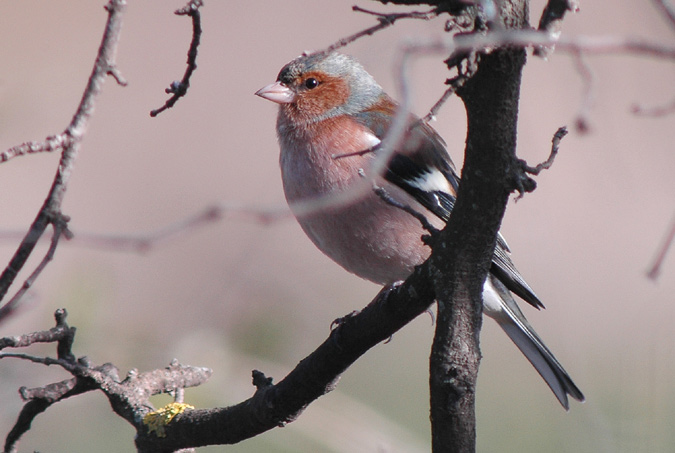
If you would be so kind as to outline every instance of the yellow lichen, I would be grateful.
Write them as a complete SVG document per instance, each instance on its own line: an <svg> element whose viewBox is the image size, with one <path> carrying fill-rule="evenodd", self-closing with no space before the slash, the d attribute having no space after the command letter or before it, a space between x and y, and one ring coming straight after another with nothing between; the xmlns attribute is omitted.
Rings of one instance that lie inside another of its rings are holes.
<svg viewBox="0 0 675 453"><path fill-rule="evenodd" d="M157 410L157 411L149 413L144 417L143 422L148 428L149 433L155 433L157 437L166 437L165 426L168 425L175 416L189 409L194 409L194 406L183 403L170 403L164 407Z"/></svg>

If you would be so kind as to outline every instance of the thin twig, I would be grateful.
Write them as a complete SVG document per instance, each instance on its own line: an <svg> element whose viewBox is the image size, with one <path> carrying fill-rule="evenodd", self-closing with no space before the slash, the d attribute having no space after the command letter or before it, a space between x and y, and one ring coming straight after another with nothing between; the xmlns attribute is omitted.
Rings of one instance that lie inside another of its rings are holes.
<svg viewBox="0 0 675 453"><path fill-rule="evenodd" d="M376 16L378 20L378 24L341 39L324 50L325 53L329 53L344 47L362 37L366 36L370 36L379 31L393 25L398 19L414 19L429 20L436 17L438 13L437 9L433 9L425 12L420 12L416 11L404 13L380 13L365 9L358 6L353 6L352 11L359 12Z"/></svg>
<svg viewBox="0 0 675 453"><path fill-rule="evenodd" d="M653 0L653 1L657 8L664 16L668 20L670 25L673 30L675 30L675 5L671 1L667 0Z"/></svg>
<svg viewBox="0 0 675 453"><path fill-rule="evenodd" d="M456 90L453 86L451 86L445 90L443 94L439 99L432 107L427 114L421 119L423 123L428 123L436 118L437 113L440 109Z"/></svg>
<svg viewBox="0 0 675 453"><path fill-rule="evenodd" d="M657 117L666 116L675 113L675 99L667 103L662 105L658 105L647 107L640 105L636 104L632 105L630 109L633 114L640 116Z"/></svg>
<svg viewBox="0 0 675 453"><path fill-rule="evenodd" d="M287 206L280 207L258 208L231 203L223 203L206 208L200 212L150 232L133 234L112 234L77 232L74 239L70 241L73 245L117 251L132 251L141 253L147 252L159 244L167 242L181 235L187 234L197 229L225 218L250 222L262 225L266 225L293 218Z"/></svg>
<svg viewBox="0 0 675 453"><path fill-rule="evenodd" d="M223 217L240 219L265 224L290 217L290 213L285 207L253 208L236 204L228 203L204 209L204 211L181 221L148 233L123 235L97 234L79 232L71 244L106 249L143 251L162 241L176 236L183 231L188 231L207 222ZM420 55L432 53L445 53L457 50L478 50L507 44L525 46L553 44L553 40L544 34L531 31L510 31L452 40L436 40L410 44L403 51L409 55ZM659 44L619 37L615 38L578 38L562 38L556 42L559 51L575 54L633 54L675 60L675 49ZM296 203L293 208L297 215L305 215L322 210L346 205L352 203L372 190L372 184L379 171L383 171L391 154L383 150L375 161L379 162L371 172L370 177L359 181L346 191ZM401 80L400 98L404 112L409 110L409 84L407 78ZM15 239L16 233L9 232L2 235L3 238ZM389 129L391 134L400 132L398 127ZM384 141L395 148L398 141L390 141ZM401 132L407 126L402 115ZM399 64L399 72L404 72L404 65ZM588 93L587 87L583 93Z"/></svg>
<svg viewBox="0 0 675 453"><path fill-rule="evenodd" d="M0 163L3 163L15 157L31 154L36 154L46 152L60 151L65 147L69 145L69 137L64 134L57 135L49 136L42 142L31 141L18 145L0 153Z"/></svg>
<svg viewBox="0 0 675 453"><path fill-rule="evenodd" d="M395 199L383 188L378 186L374 186L373 189L376 195L386 203L396 208L400 209L409 214L419 221L423 228L431 234L432 236L438 234L440 230L431 225L428 220L424 215L417 211L409 205L402 203Z"/></svg>
<svg viewBox="0 0 675 453"><path fill-rule="evenodd" d="M253 223L266 226L278 222L291 219L292 215L287 205L264 207L257 207L247 206L241 203L223 203L207 207L195 214L150 231L124 234L116 233L100 233L81 231L73 231L68 245L121 252L135 252L142 253L147 252L157 246L209 224L217 222L224 218ZM0 235L0 241L13 241L24 236L22 231L2 231Z"/></svg>
<svg viewBox="0 0 675 453"><path fill-rule="evenodd" d="M464 75L460 75L452 79L448 79L446 82L449 86L445 91L438 101L434 104L425 117L422 118L422 122L427 123L433 120L437 114L440 109L445 103L457 90L463 86L467 79Z"/></svg>
<svg viewBox="0 0 675 453"><path fill-rule="evenodd" d="M48 264L52 261L57 247L61 237L71 238L72 235L67 228L67 224L68 218L65 216L61 216L62 220L52 220L53 234L51 240L51 244L46 254L36 268L24 282L22 286L10 300L4 305L0 307L0 320L10 315L16 308L24 295L32 286L35 281Z"/></svg>
<svg viewBox="0 0 675 453"><path fill-rule="evenodd" d="M376 153L379 148L379 143L378 145L371 147L367 148L363 150L353 152L337 154L333 154L332 153L331 158L336 160L349 157L360 156L371 153Z"/></svg>
<svg viewBox="0 0 675 453"><path fill-rule="evenodd" d="M185 96L190 85L190 78L197 67L196 60L202 32L199 8L203 6L203 0L190 0L186 6L180 9L175 11L175 15L186 15L192 18L193 31L192 40L188 52L187 68L181 81L175 81L164 91L168 94L173 94L162 107L155 109L150 112L150 117L155 117L160 113L167 109L172 108L181 97Z"/></svg>
<svg viewBox="0 0 675 453"><path fill-rule="evenodd" d="M663 242L658 251L653 263L650 267L646 274L648 278L653 280L657 280L661 270L664 261L672 244L675 240L675 216L671 223L670 228L664 238Z"/></svg>
<svg viewBox="0 0 675 453"><path fill-rule="evenodd" d="M551 168L559 150L559 144L563 137L567 135L568 131L566 126L562 126L557 130L552 139L552 146L549 156L546 161L540 163L534 167L529 166L526 161L522 159L518 159L518 163L520 164L521 173L516 173L515 178L516 189L519 193L515 200L516 202L523 198L526 192L533 192L536 188L536 182L527 174L538 175L542 170Z"/></svg>
<svg viewBox="0 0 675 453"><path fill-rule="evenodd" d="M582 99L580 107L576 117L575 124L577 130L581 133L586 133L590 131L589 115L595 96L595 79L592 71L586 62L581 52L579 50L572 53L574 62L578 72L582 79L583 88L582 91Z"/></svg>
<svg viewBox="0 0 675 453"><path fill-rule="evenodd" d="M524 160L521 160L523 170L528 173L535 175L539 175L541 171L545 169L549 169L552 165L556 157L559 150L559 146L560 142L568 133L566 126L561 126L556 132L553 137L551 150L548 159L534 167L529 166Z"/></svg>

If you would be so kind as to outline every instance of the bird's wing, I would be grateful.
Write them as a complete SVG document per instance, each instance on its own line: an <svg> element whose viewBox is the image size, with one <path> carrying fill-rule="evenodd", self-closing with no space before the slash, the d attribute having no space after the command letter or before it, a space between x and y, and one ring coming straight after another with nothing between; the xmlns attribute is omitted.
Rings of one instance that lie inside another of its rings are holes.
<svg viewBox="0 0 675 453"><path fill-rule="evenodd" d="M442 220L447 221L454 206L459 180L452 161L446 150L445 142L433 128L414 117L411 121L413 125L407 132L402 144L390 160L385 178L410 194L422 205ZM491 272L511 291L536 308L544 308L543 304L518 271L509 255L509 247L499 233L491 268ZM383 139L395 114L396 104L388 98L384 99L367 110L355 115L355 119L370 129L379 139Z"/></svg>

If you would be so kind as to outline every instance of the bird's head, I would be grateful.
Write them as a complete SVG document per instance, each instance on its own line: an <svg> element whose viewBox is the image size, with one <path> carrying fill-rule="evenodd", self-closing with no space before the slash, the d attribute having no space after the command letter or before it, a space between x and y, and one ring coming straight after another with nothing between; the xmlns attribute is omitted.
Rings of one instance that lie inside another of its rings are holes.
<svg viewBox="0 0 675 453"><path fill-rule="evenodd" d="M279 104L284 113L299 123L315 123L327 118L358 113L363 111L378 101L383 91L370 74L352 57L335 52L329 53L317 52L319 53L304 54L290 62L282 68L275 83L265 86L254 94Z"/></svg>

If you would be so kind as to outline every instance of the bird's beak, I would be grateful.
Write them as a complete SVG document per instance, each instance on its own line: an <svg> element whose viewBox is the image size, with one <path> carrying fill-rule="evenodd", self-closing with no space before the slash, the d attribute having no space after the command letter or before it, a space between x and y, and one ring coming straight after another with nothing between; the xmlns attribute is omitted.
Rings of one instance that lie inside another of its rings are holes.
<svg viewBox="0 0 675 453"><path fill-rule="evenodd" d="M295 93L281 82L277 81L277 82L266 86L257 91L257 92L254 94L263 98L279 104L288 104L293 102L295 97Z"/></svg>

